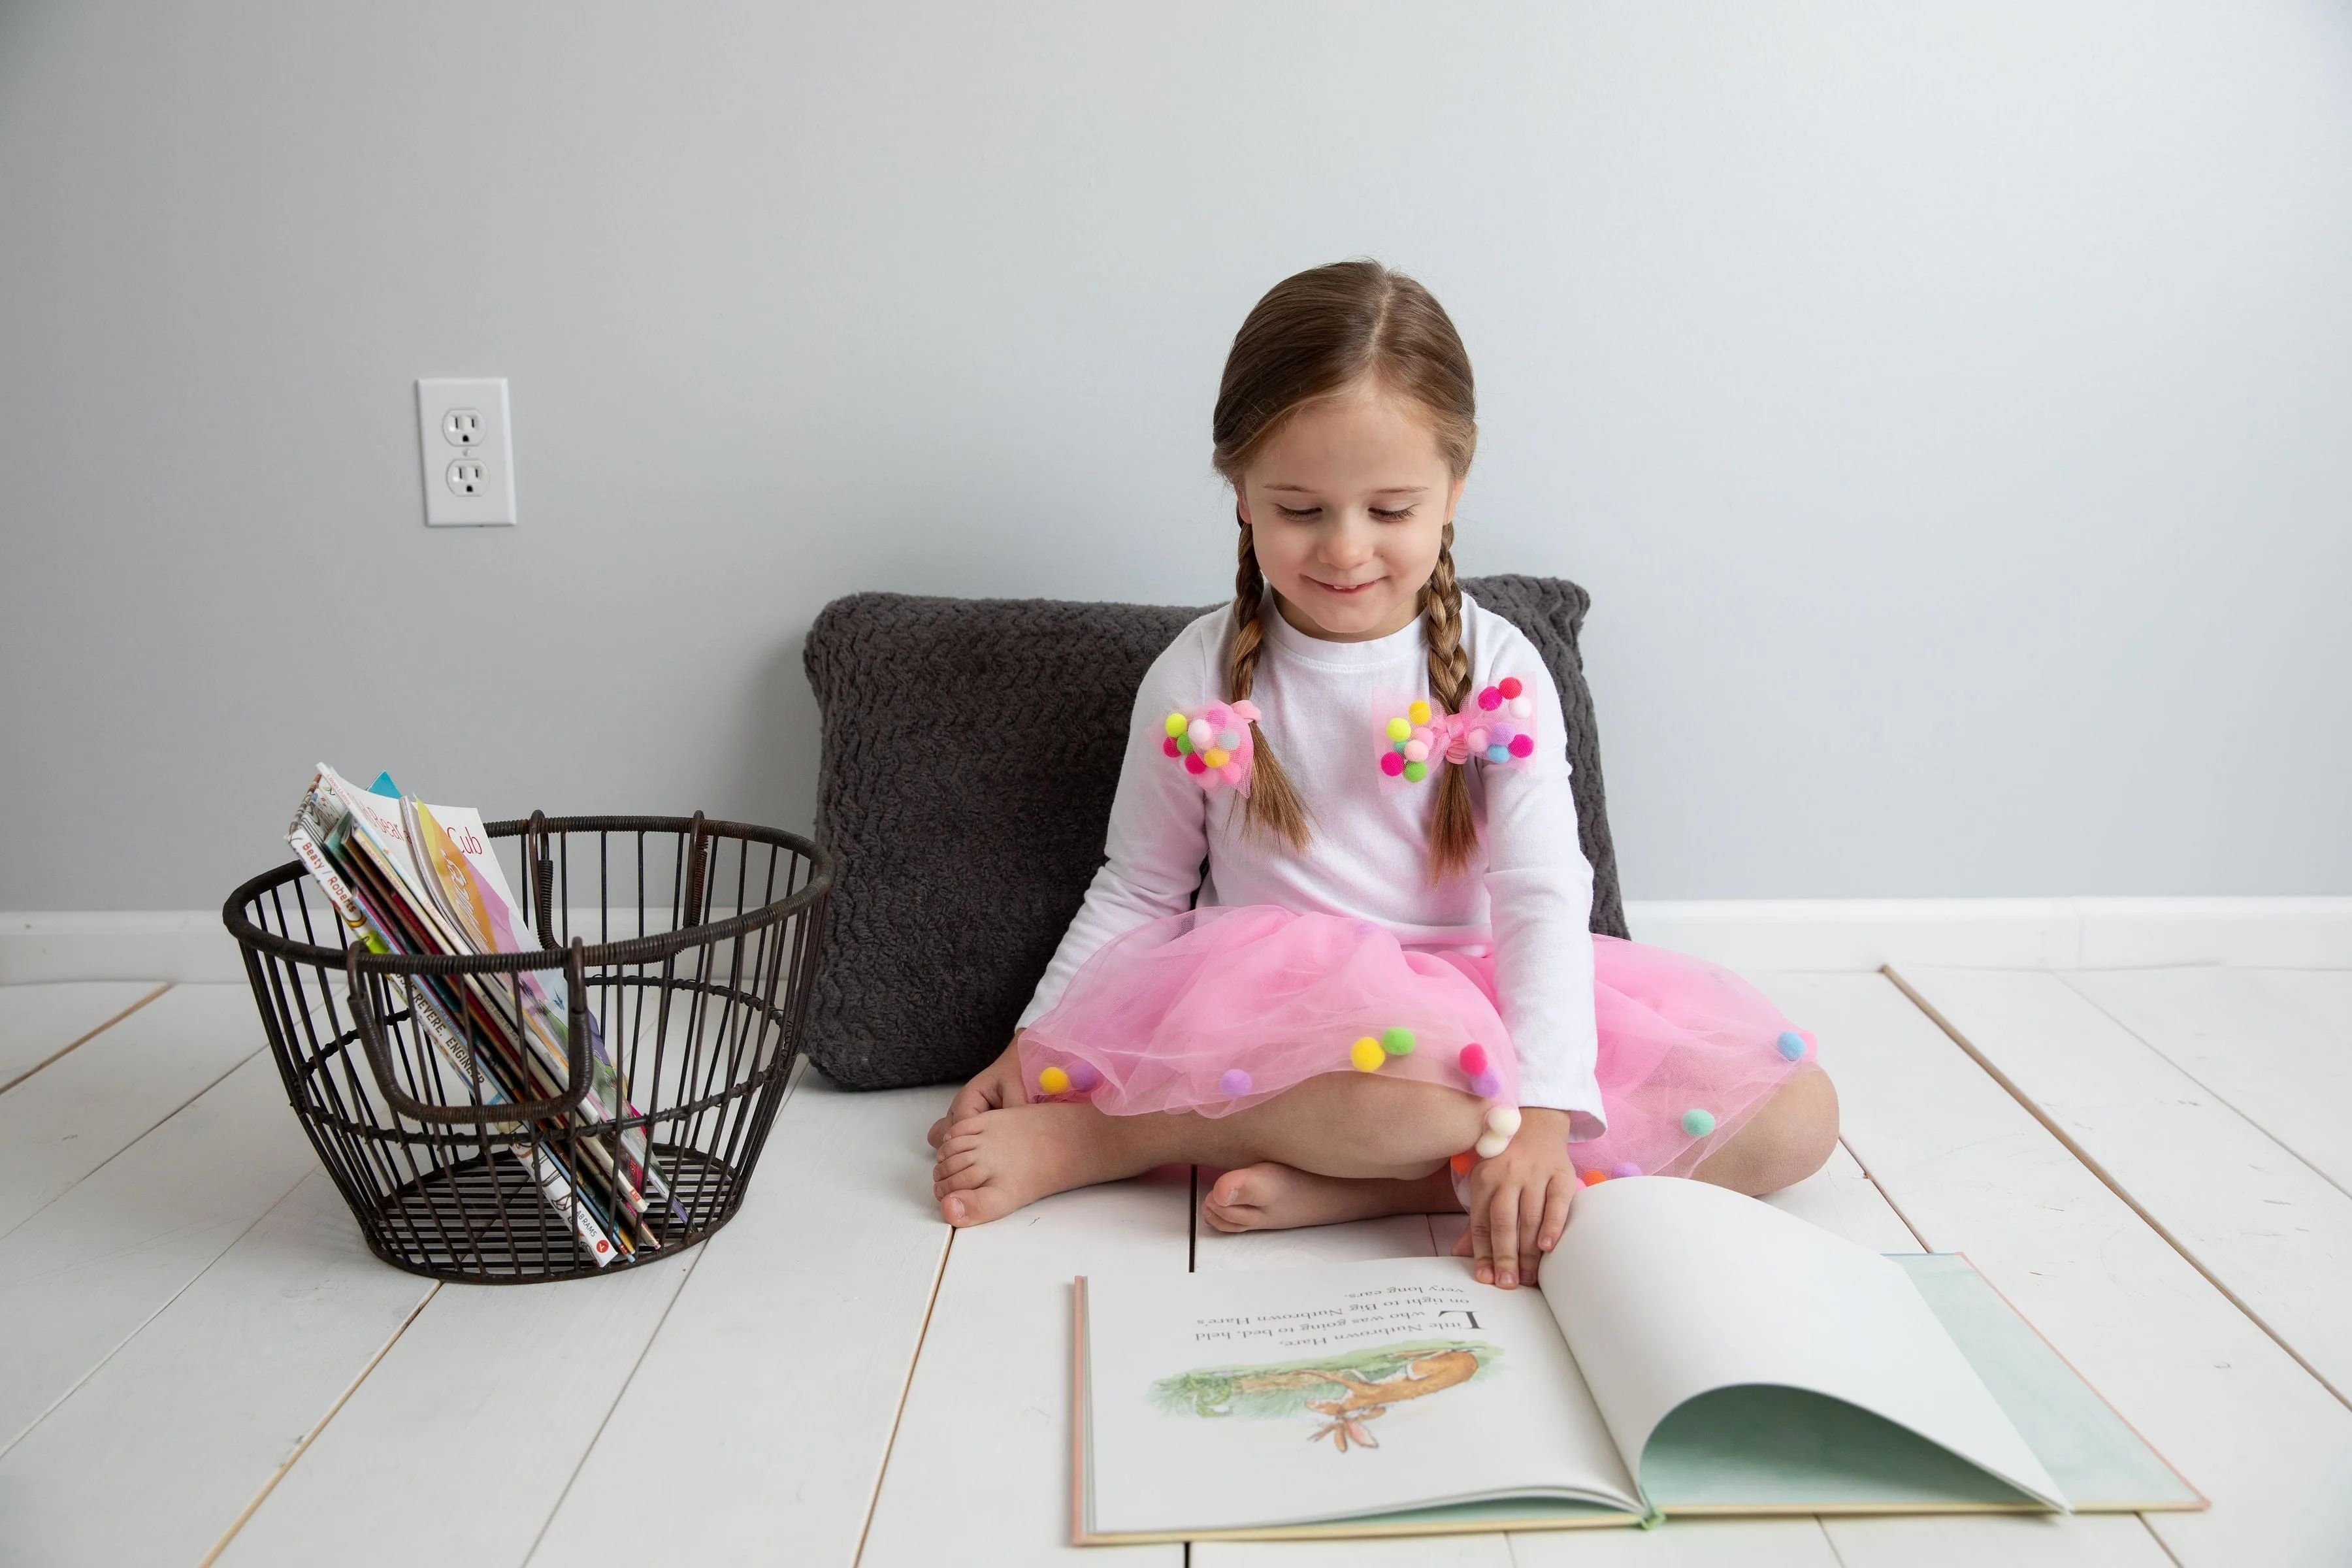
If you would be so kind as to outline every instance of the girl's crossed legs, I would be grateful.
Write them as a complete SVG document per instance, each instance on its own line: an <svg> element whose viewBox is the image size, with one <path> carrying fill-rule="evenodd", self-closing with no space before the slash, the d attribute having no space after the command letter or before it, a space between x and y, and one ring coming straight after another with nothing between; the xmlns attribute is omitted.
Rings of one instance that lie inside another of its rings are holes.
<svg viewBox="0 0 2352 1568"><path fill-rule="evenodd" d="M1257 1105L1214 1119L1185 1111L1109 1116L1083 1101L1027 1104L1017 1048L1012 1047L966 1086L929 1135L938 1153L933 1188L944 1219L960 1226L984 1223L1058 1191L1129 1177L1168 1163L1223 1167L1202 1206L1214 1226L1228 1231L1318 1225L1389 1214L1459 1211L1446 1162L1478 1137L1484 1106L1470 1096L1436 1085L1356 1073L1318 1074ZM1695 1177L1753 1194L1773 1191L1811 1174L1826 1161L1837 1137L1836 1091L1817 1068L1793 1077L1695 1171ZM1557 1237L1570 1194L1560 1194L1543 1207L1519 1213L1517 1236L1493 1234L1479 1214L1456 1250L1478 1258L1481 1277L1510 1281L1521 1258L1531 1279L1538 1257Z"/></svg>

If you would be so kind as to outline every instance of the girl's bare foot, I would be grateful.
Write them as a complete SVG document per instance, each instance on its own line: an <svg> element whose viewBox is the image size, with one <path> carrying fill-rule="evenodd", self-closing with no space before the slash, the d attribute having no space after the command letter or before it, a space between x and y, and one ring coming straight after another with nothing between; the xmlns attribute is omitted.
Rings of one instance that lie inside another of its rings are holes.
<svg viewBox="0 0 2352 1568"><path fill-rule="evenodd" d="M1202 1214L1213 1227L1228 1232L1318 1226L1397 1214L1458 1211L1448 1172L1444 1166L1429 1176L1412 1179L1328 1177L1270 1161L1223 1173L1213 1184L1202 1205Z"/></svg>
<svg viewBox="0 0 2352 1568"><path fill-rule="evenodd" d="M930 1126L926 1138L931 1147L938 1149L954 1123L992 1109L1023 1105L1026 1099L1016 1041L960 1090L946 1113Z"/></svg>
<svg viewBox="0 0 2352 1568"><path fill-rule="evenodd" d="M1137 1173L1119 1165L1117 1147L1106 1135L1104 1116L1084 1102L1051 1102L1031 1105L1017 1103L946 1122L934 1173L934 1189L943 1220L959 1226L986 1223L1054 1193Z"/></svg>

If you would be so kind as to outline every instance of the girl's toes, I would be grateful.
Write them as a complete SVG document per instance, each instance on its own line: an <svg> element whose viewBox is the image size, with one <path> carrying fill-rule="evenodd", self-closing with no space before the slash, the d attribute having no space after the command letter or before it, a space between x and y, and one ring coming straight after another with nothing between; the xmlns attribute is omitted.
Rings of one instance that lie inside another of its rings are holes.
<svg viewBox="0 0 2352 1568"><path fill-rule="evenodd" d="M1254 1167L1224 1173L1213 1183L1202 1205L1202 1215L1213 1227L1224 1232L1238 1232L1263 1227L1265 1217L1264 1204L1268 1184L1263 1172Z"/></svg>
<svg viewBox="0 0 2352 1568"><path fill-rule="evenodd" d="M970 1161L953 1172L942 1170L935 1172L934 1190L937 1195L982 1185L986 1177L976 1161Z"/></svg>
<svg viewBox="0 0 2352 1568"><path fill-rule="evenodd" d="M1272 1199L1278 1180L1266 1165L1260 1164L1230 1171L1218 1178L1211 1188L1209 1201L1224 1209L1261 1209Z"/></svg>
<svg viewBox="0 0 2352 1568"><path fill-rule="evenodd" d="M1214 1229L1227 1233L1240 1233L1262 1227L1262 1211L1247 1208L1233 1208L1204 1203L1202 1215Z"/></svg>
<svg viewBox="0 0 2352 1568"><path fill-rule="evenodd" d="M1011 1212L1019 1205L1010 1193L1001 1186L982 1186L950 1192L940 1201L941 1216L948 1223L958 1227L986 1223Z"/></svg>

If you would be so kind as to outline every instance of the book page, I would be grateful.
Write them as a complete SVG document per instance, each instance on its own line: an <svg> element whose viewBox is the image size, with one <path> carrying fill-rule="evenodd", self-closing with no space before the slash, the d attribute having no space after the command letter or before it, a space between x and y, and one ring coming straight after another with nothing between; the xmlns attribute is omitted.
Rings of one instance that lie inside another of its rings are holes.
<svg viewBox="0 0 2352 1568"><path fill-rule="evenodd" d="M1102 1534L1231 1530L1348 1518L1512 1494L1581 1497L1638 1513L1633 1487L1543 1300L1534 1290L1506 1292L1475 1282L1468 1259L1422 1258L1255 1271L1087 1279L1085 1343L1091 1531Z"/></svg>
<svg viewBox="0 0 2352 1568"><path fill-rule="evenodd" d="M1677 1406L1715 1390L1759 1385L1810 1390L1905 1426L2032 1498L2063 1509L2064 1497L1903 1271L1889 1260L1768 1205L1721 1188L1685 1179L1646 1177L1609 1181L1579 1192L1564 1237L1541 1270L1541 1286L1630 1470L1640 1473L1645 1446Z"/></svg>

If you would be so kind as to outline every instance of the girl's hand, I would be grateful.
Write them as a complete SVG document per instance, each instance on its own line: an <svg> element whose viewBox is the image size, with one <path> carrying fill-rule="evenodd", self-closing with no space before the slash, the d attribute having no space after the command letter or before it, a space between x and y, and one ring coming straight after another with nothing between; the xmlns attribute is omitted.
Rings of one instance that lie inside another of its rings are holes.
<svg viewBox="0 0 2352 1568"><path fill-rule="evenodd" d="M1507 1289L1534 1281L1541 1257L1558 1245L1579 1183L1568 1150L1570 1116L1563 1110L1530 1107L1523 1110L1522 1125L1502 1154L1478 1162L1470 1173L1469 1227L1456 1243L1454 1255L1475 1257L1476 1280Z"/></svg>

